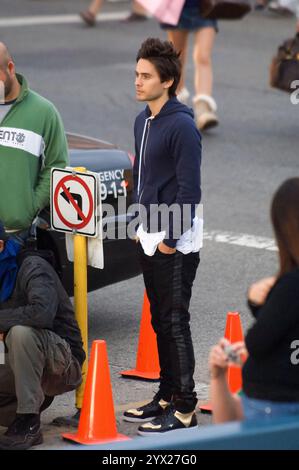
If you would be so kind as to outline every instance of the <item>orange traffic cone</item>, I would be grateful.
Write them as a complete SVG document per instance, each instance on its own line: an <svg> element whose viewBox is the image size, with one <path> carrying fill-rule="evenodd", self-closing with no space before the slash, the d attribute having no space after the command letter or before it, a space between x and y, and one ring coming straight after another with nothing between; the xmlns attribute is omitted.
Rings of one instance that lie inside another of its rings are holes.
<svg viewBox="0 0 299 470"><path fill-rule="evenodd" d="M159 380L160 374L160 369L156 335L152 327L151 323L150 304L145 291L144 295L144 299L140 329L138 348L137 353L136 367L135 369L119 372L123 377L141 379L154 381Z"/></svg>
<svg viewBox="0 0 299 470"><path fill-rule="evenodd" d="M62 438L84 444L99 444L108 442L125 440L129 439L127 436L117 433L116 421L115 417L108 361L106 346L106 342L102 340L95 340L92 344L91 356L88 369L78 430L75 434L65 433Z"/></svg>
<svg viewBox="0 0 299 470"><path fill-rule="evenodd" d="M232 343L244 340L241 322L240 315L238 312L228 312L224 337ZM228 386L231 393L235 393L239 391L242 387L242 381L241 368L237 366L233 365L229 365L227 375ZM204 413L212 413L212 408L211 403L207 403L199 406L199 409Z"/></svg>

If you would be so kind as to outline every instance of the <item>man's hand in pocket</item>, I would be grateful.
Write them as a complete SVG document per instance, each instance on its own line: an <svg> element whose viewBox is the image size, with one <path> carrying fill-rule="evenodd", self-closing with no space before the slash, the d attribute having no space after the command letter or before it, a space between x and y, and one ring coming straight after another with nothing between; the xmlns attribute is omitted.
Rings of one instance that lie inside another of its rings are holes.
<svg viewBox="0 0 299 470"><path fill-rule="evenodd" d="M167 245L162 242L160 242L158 246L158 249L161 253L166 254L174 254L176 252L176 248L172 248L167 246Z"/></svg>

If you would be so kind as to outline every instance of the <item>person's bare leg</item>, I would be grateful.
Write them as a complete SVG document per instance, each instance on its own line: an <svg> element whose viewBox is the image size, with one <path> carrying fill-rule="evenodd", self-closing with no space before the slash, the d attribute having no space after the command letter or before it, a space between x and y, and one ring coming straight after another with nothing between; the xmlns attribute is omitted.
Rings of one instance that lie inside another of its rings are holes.
<svg viewBox="0 0 299 470"><path fill-rule="evenodd" d="M194 82L195 94L204 94L212 96L213 81L212 58L212 51L216 34L214 27L206 27L201 29L195 33L193 57L195 70L194 78Z"/></svg>
<svg viewBox="0 0 299 470"><path fill-rule="evenodd" d="M187 54L188 46L188 31L182 30L168 30L167 33L169 41L173 43L175 50L180 53L180 57L182 65L182 70L181 79L178 85L177 90L178 94L184 88L185 80L185 71Z"/></svg>
<svg viewBox="0 0 299 470"><path fill-rule="evenodd" d="M103 2L103 0L93 0L90 4L87 10L81 12L80 15L84 22L89 26L94 26L96 21L96 16L100 9L101 9Z"/></svg>
<svg viewBox="0 0 299 470"><path fill-rule="evenodd" d="M137 1L133 0L132 3L132 12L138 14L136 15L140 15L147 16L147 12Z"/></svg>
<svg viewBox="0 0 299 470"><path fill-rule="evenodd" d="M131 11L128 17L120 21L123 22L128 23L142 21L147 20L148 16L147 12L137 1L133 0L131 3Z"/></svg>
<svg viewBox="0 0 299 470"><path fill-rule="evenodd" d="M103 2L103 0L93 0L90 4L88 8L89 12L90 12L95 16L97 15L102 6Z"/></svg>
<svg viewBox="0 0 299 470"><path fill-rule="evenodd" d="M218 123L218 119L216 114L217 106L215 101L212 96L213 82L212 57L212 51L216 33L214 27L204 27L195 33L193 54L194 66L195 70L194 75L194 83L195 95L193 100L197 126L201 130L216 126Z"/></svg>

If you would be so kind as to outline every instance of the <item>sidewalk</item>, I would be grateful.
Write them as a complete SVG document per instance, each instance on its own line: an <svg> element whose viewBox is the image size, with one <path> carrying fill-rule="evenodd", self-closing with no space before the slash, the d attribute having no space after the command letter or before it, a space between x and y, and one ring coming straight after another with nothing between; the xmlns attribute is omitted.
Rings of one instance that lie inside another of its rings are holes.
<svg viewBox="0 0 299 470"><path fill-rule="evenodd" d="M71 427L58 427L51 424L54 418L65 416L72 416L76 413L76 409L74 405L75 401L75 392L70 392L56 397L52 404L46 411L42 413L42 428L44 440L43 444L32 448L32 450L74 450L78 449L78 444L65 440L60 436L64 433L75 433L77 428ZM157 383L145 382L141 382L148 385L148 390L147 394L148 398L138 401L129 402L130 395L126 404L119 405L115 404L115 412L118 432L133 438L137 436L138 423L130 423L123 421L122 417L123 413L126 409L141 406L150 401L152 396L150 392L157 389ZM207 414L203 414L197 409L197 417L199 426L206 425L211 423L211 415ZM207 401L207 389L204 387L202 391L198 390L199 403ZM134 396L135 384L141 383L139 381L122 379L126 384L131 384L132 393L131 396ZM1 435L5 430L5 428L0 427Z"/></svg>
<svg viewBox="0 0 299 470"><path fill-rule="evenodd" d="M79 445L62 439L61 435L66 432L76 433L76 428L70 427L58 427L50 424L53 419L58 416L72 416L75 414L76 410L73 405L74 400L73 393L69 393L62 397L57 397L53 405L48 410L44 412L42 418L44 442L43 444L34 448L36 450L53 450L57 449L76 450ZM150 399L137 402L133 402L123 405L115 406L115 410L118 432L133 438L137 436L138 423L129 423L122 420L122 415L125 410L129 408L140 406L151 400ZM197 413L198 425L206 425L211 423L211 415L202 413L198 411Z"/></svg>

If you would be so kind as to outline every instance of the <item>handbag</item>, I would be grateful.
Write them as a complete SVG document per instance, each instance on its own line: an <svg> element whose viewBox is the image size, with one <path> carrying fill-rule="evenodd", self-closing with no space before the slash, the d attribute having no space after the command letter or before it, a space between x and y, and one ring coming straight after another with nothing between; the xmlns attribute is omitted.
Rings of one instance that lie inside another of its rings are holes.
<svg viewBox="0 0 299 470"><path fill-rule="evenodd" d="M185 0L136 0L140 5L152 15L156 17L160 23L166 23L172 25L177 25L185 2Z"/></svg>
<svg viewBox="0 0 299 470"><path fill-rule="evenodd" d="M285 41L279 46L276 54L273 58L270 67L270 86L290 93L294 90L291 87L292 82L299 79L299 33L297 33L295 37Z"/></svg>
<svg viewBox="0 0 299 470"><path fill-rule="evenodd" d="M229 20L236 19L241 19L245 15L251 10L251 5L250 0L232 0L228 1L216 0L200 0L200 12L202 17L209 19L225 19Z"/></svg>

